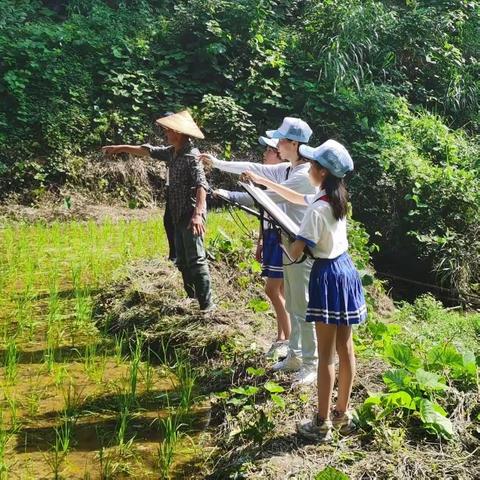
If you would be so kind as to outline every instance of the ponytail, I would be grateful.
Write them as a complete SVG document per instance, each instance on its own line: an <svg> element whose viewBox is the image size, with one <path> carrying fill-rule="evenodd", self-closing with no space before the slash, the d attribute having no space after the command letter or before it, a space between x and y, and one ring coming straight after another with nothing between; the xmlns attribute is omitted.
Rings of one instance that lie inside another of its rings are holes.
<svg viewBox="0 0 480 480"><path fill-rule="evenodd" d="M339 178L329 173L324 181L323 186L329 199L329 202L333 210L333 215L336 220L340 220L346 217L348 209L348 193L343 178Z"/></svg>

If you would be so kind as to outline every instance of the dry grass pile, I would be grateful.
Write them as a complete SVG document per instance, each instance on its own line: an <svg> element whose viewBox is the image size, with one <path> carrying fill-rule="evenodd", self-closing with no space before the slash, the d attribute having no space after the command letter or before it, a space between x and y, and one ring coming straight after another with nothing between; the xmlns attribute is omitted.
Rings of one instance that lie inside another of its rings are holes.
<svg viewBox="0 0 480 480"><path fill-rule="evenodd" d="M259 315L246 308L247 302L240 300L258 292L259 287L255 285L242 293L235 286L235 274L215 265L211 268L216 299L222 307L208 313L200 312L196 301L185 298L181 285L181 277L173 266L161 260L152 260L137 263L131 266L123 279L106 290L97 299L95 314L100 328L112 334L133 337L136 331L144 335L146 342L157 349L180 347L188 352L191 358L202 359L210 358L220 351L220 346L235 337L248 343L252 341L254 333L260 324Z"/></svg>

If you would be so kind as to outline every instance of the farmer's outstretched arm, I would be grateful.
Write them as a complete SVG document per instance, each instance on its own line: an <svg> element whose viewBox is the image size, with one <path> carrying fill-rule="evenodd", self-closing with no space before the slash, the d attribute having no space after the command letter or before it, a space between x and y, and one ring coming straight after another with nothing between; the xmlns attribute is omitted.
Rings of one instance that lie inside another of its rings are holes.
<svg viewBox="0 0 480 480"><path fill-rule="evenodd" d="M121 153L128 153L132 155L139 156L148 156L165 162L169 162L171 160L173 147L171 146L153 146L149 144L138 145L140 146L132 145L111 145L102 147L102 150L106 156Z"/></svg>
<svg viewBox="0 0 480 480"><path fill-rule="evenodd" d="M297 192L254 173L250 171L246 171L243 175L246 179L258 184L266 186L269 189L275 192L288 201L295 204L303 205L307 205L303 194Z"/></svg>
<svg viewBox="0 0 480 480"><path fill-rule="evenodd" d="M102 150L105 155L110 155L122 153L127 153L138 156L147 156L150 154L148 149L142 146L126 145L110 145L102 147Z"/></svg>

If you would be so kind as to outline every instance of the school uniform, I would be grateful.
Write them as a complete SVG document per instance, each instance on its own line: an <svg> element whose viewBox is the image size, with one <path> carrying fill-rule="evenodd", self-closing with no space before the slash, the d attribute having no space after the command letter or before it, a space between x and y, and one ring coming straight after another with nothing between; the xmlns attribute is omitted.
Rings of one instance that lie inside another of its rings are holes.
<svg viewBox="0 0 480 480"><path fill-rule="evenodd" d="M267 219L263 221L262 234L263 243L262 250L262 271L261 276L263 277L277 279L283 279L283 252L280 245L281 244L280 237L278 230Z"/></svg>
<svg viewBox="0 0 480 480"><path fill-rule="evenodd" d="M316 194L304 196L308 206L305 216L301 224L297 239L305 241L313 255L315 259L309 281L309 298L306 317L306 322L319 322L330 324L351 326L363 322L367 316L367 309L360 277L348 253L347 226L345 218L338 220L334 218L332 208L323 190Z"/></svg>
<svg viewBox="0 0 480 480"><path fill-rule="evenodd" d="M305 315L308 302L308 284L313 261L308 259L301 263L293 263L282 251L282 256L285 296L285 307L290 316L291 324L291 333L289 341L289 347L296 357L301 358L304 367L314 369L317 362L316 339L314 326L306 321ZM267 165L251 162L232 162L213 159L213 167L230 173L240 174L248 170L253 172L302 194L313 194L318 190L311 185L309 178L309 163L304 163L294 167L288 162L272 165ZM297 224L301 224L307 207L287 202L284 198L272 191L266 190L265 193ZM231 200L246 206L254 206L254 201L247 192L222 192ZM288 244L288 238L282 235L283 244Z"/></svg>

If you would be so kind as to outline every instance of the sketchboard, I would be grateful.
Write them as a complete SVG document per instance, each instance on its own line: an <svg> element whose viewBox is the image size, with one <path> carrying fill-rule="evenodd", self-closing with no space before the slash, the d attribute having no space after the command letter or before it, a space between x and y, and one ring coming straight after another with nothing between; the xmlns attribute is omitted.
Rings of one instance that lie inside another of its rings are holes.
<svg viewBox="0 0 480 480"><path fill-rule="evenodd" d="M264 190L247 183L239 182L239 185L252 197L256 204L262 208L285 233L288 236L292 239L295 239L299 231L299 225L297 224L280 209L269 197Z"/></svg>

